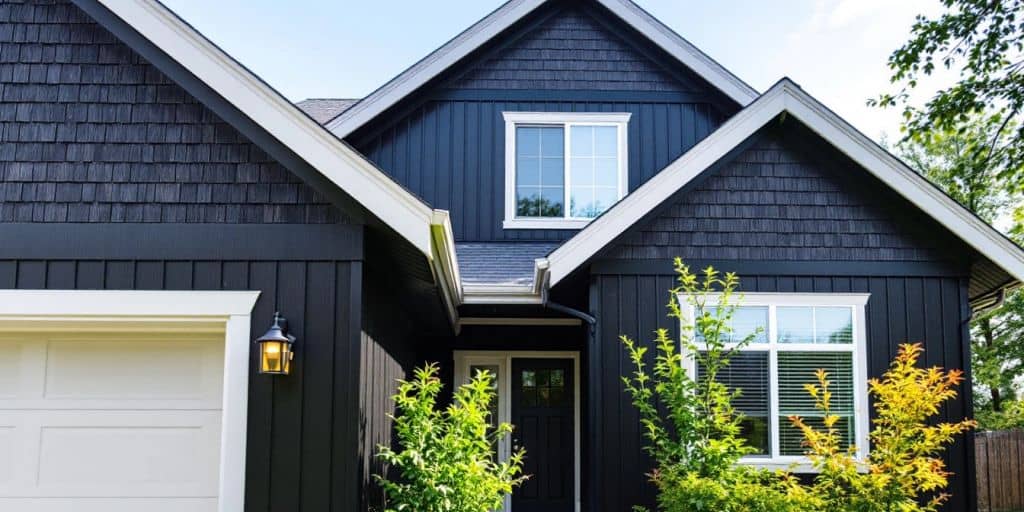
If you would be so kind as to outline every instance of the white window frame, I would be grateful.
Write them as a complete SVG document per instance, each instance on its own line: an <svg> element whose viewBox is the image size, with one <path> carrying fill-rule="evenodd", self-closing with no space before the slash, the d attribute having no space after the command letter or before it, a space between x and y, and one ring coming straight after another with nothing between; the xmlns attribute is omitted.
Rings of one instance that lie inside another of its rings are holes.
<svg viewBox="0 0 1024 512"><path fill-rule="evenodd" d="M236 512L244 508L249 369L251 313L260 291L163 291L109 290L0 290L0 328L10 332L61 330L75 332L94 330L100 332L135 331L154 328L169 332L213 332L222 337L225 346L219 466L218 512Z"/></svg>
<svg viewBox="0 0 1024 512"><path fill-rule="evenodd" d="M744 293L737 296L736 306L768 306L767 343L749 343L742 351L760 351L769 353L769 410L770 454L766 456L748 456L741 459L741 463L769 469L794 469L799 472L815 472L806 456L784 456L779 454L779 400L777 355L780 351L793 352L852 352L853 366L855 444L857 448L857 458L863 460L869 449L869 417L867 379L866 324L865 308L870 294L858 293ZM802 343L777 343L777 322L776 311L779 306L828 307L851 307L853 316L852 344ZM694 307L686 302L685 295L680 294L678 298L683 307L683 324L693 326ZM695 375L696 363L692 353L684 353L683 366L689 375ZM713 306L719 299L721 294L711 294L706 305ZM728 348L737 344L726 344ZM698 350L704 346L698 343Z"/></svg>
<svg viewBox="0 0 1024 512"><path fill-rule="evenodd" d="M511 371L513 359L571 359L573 367L574 461L574 490L575 512L581 512L581 452L580 353L576 351L522 351L458 350L454 352L455 374L455 382L459 385L467 383L470 379L469 367L476 365L483 366L488 365L497 366L499 373L496 384L498 389L498 422L511 422ZM499 460L507 461L511 454L510 436L499 439L498 452ZM513 512L511 505L511 495L506 495L502 511Z"/></svg>
<svg viewBox="0 0 1024 512"><path fill-rule="evenodd" d="M581 229L594 219L571 217L571 180L569 162L571 153L570 132L573 125L598 126L615 126L618 130L618 178L617 183L618 191L616 200L620 200L626 195L628 186L628 124L632 113L578 112L571 113L561 112L502 112L505 123L505 214L503 229ZM564 178L563 217L517 217L516 212L516 132L517 126L559 126L564 128Z"/></svg>

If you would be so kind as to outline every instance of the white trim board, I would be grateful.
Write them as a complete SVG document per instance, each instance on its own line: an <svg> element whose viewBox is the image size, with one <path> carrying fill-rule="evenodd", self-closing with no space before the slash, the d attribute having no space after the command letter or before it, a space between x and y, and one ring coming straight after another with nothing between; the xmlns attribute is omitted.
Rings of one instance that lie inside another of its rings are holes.
<svg viewBox="0 0 1024 512"><path fill-rule="evenodd" d="M711 134L547 256L551 286L560 282L655 208L783 112L801 121L825 140L981 253L1019 280L1024 281L1024 250L971 213L912 169L855 129L788 79L783 79L754 102L731 118Z"/></svg>
<svg viewBox="0 0 1024 512"><path fill-rule="evenodd" d="M66 327L71 322L83 325L100 322L105 326L129 323L134 330L156 321L155 329L162 320L180 324L195 323L201 332L209 332L211 322L216 321L225 344L224 361L221 445L218 491L218 510L222 512L236 512L244 509L246 437L251 311L260 293L256 291L165 291L63 290L0 290L0 326L12 321L23 331L35 326L38 330L50 330L51 323Z"/></svg>
<svg viewBox="0 0 1024 512"><path fill-rule="evenodd" d="M536 9L551 0L511 0L500 7L369 95L350 107L325 125L341 138L350 134L430 81ZM595 0L601 5L723 93L744 107L758 96L756 91L662 23L657 20L630 0Z"/></svg>
<svg viewBox="0 0 1024 512"><path fill-rule="evenodd" d="M514 351L492 350L457 350L453 352L454 366L454 375L456 386L468 382L470 377L467 372L470 365L495 365L499 367L499 373L497 385L499 390L499 422L511 422L511 376L512 360L520 358L551 359L569 359L573 360L574 396L574 474L575 512L581 512L581 394L580 353L576 351ZM508 436L499 440L498 457L503 460L509 458L511 451ZM512 512L510 495L505 497L504 511Z"/></svg>

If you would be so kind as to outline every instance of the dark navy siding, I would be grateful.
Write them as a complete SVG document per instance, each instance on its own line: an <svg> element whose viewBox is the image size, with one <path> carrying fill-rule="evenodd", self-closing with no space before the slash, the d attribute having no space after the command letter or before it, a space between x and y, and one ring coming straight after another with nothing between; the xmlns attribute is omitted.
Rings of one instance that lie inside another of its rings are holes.
<svg viewBox="0 0 1024 512"><path fill-rule="evenodd" d="M958 239L862 169L794 125L769 130L757 135L741 153L709 170L607 250L605 257L629 259L669 259L676 256L698 260L713 259L779 261L901 261L908 262L967 261L969 251Z"/></svg>
<svg viewBox="0 0 1024 512"><path fill-rule="evenodd" d="M675 286L670 266L658 275L644 274L593 275L591 279L591 313L599 319L587 348L588 393L591 398L584 411L590 426L583 448L586 453L601 454L600 463L584 465L584 478L590 482L584 497L584 509L598 512L627 510L638 504L653 508L655 491L644 475L652 469L651 461L641 452L642 436L637 414L622 386L621 377L633 368L617 337L624 335L648 344L656 328L668 328L673 336L679 336L678 324L665 317L668 288ZM871 294L867 308L868 376L877 377L885 371L901 342L923 342L926 348L926 364L969 370L968 341L965 325L967 318L967 279L963 277L903 276L765 275L741 275L741 289L753 292L864 292ZM973 453L970 440L960 439L949 451L947 462L955 474L951 479L949 491L953 496L945 509L951 511L974 510ZM960 397L943 409L941 417L954 422L972 414L970 388L966 386L960 389ZM728 261L719 261L714 265L725 272L731 269Z"/></svg>
<svg viewBox="0 0 1024 512"><path fill-rule="evenodd" d="M596 8L553 5L517 24L496 46L483 49L431 85L348 137L349 141L395 179L434 206L451 211L454 233L458 241L565 240L574 231L532 230L503 230L504 206L504 111L631 112L629 128L629 190L633 190L718 127L737 108L689 70L678 65L666 66L674 61Z"/></svg>
<svg viewBox="0 0 1024 512"><path fill-rule="evenodd" d="M0 222L161 222L184 223L335 223L343 216L329 202L128 47L70 3L60 1L0 2Z"/></svg>
<svg viewBox="0 0 1024 512"><path fill-rule="evenodd" d="M300 345L290 377L277 379L259 375L255 350L250 364L245 510L255 512L286 510L357 511L365 493L362 480L359 382L361 354L364 226L347 221L337 208L250 140L71 3L58 0L0 1L0 226L5 242L0 260L0 287L7 289L248 290L262 292L253 312L251 332L261 334L277 309L288 318Z"/></svg>
<svg viewBox="0 0 1024 512"><path fill-rule="evenodd" d="M257 352L253 350L250 364L247 438L246 511L297 510L347 512L356 509L360 499L356 458L358 430L354 427L360 410L355 377L359 370L361 261L311 260L134 260L129 252L112 247L110 252L121 252L119 259L59 260L0 260L0 288L9 289L227 290L257 290L262 293L252 313L251 333L263 333L276 309L284 314L300 343L293 366L293 373L286 378L273 378L258 374Z"/></svg>
<svg viewBox="0 0 1024 512"><path fill-rule="evenodd" d="M688 91L703 92L703 85L696 81L672 76L621 38L614 35L609 27L593 15L576 8L545 19L527 34L488 56L481 62L453 80L450 87L456 89L590 90L611 91Z"/></svg>

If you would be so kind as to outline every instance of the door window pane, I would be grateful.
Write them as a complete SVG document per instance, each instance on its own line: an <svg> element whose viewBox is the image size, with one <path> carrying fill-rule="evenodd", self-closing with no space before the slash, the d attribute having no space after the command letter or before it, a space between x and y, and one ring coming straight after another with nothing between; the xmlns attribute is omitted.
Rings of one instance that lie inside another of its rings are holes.
<svg viewBox="0 0 1024 512"><path fill-rule="evenodd" d="M488 422L492 428L496 428L498 421L498 414L499 406L498 393L499 369L498 365L471 365L469 368L470 378L475 378L478 372L485 371L489 373L492 377L491 386L494 396L489 405L489 415Z"/></svg>
<svg viewBox="0 0 1024 512"><path fill-rule="evenodd" d="M539 369L535 370L523 370L521 375L522 389L522 405L530 407L560 407L569 405L571 399L565 377L564 370L558 369Z"/></svg>
<svg viewBox="0 0 1024 512"><path fill-rule="evenodd" d="M521 126L516 128L515 174L516 188L516 215L520 217L561 217L564 213L564 128L560 126Z"/></svg>

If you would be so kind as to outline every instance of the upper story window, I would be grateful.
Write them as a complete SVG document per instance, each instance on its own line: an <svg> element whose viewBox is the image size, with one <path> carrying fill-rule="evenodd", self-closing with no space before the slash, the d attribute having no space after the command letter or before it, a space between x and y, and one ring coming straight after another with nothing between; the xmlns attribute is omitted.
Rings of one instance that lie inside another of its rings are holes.
<svg viewBox="0 0 1024 512"><path fill-rule="evenodd" d="M799 415L810 425L822 428L822 414L814 406L814 401L804 388L805 384L817 383L814 371L824 368L831 383L833 413L841 418L836 426L843 445L856 445L861 458L866 454L868 426L866 367L865 294L832 294L748 293L732 317L732 337L739 341L757 332L752 342L733 355L729 365L718 373L717 380L731 390L740 392L732 404L743 416L742 435L756 452L742 460L747 463L771 467L786 467L796 463L804 472L811 467L805 457L802 433L790 424L789 416ZM699 380L703 370L695 357L685 358L688 372ZM684 311L690 323L694 314L692 307ZM696 348L703 348L699 336Z"/></svg>
<svg viewBox="0 0 1024 512"><path fill-rule="evenodd" d="M505 168L506 182L504 229L571 229L580 228L609 208L625 195L627 186L627 153L626 142L629 113L557 113L505 112L506 158Z"/></svg>

